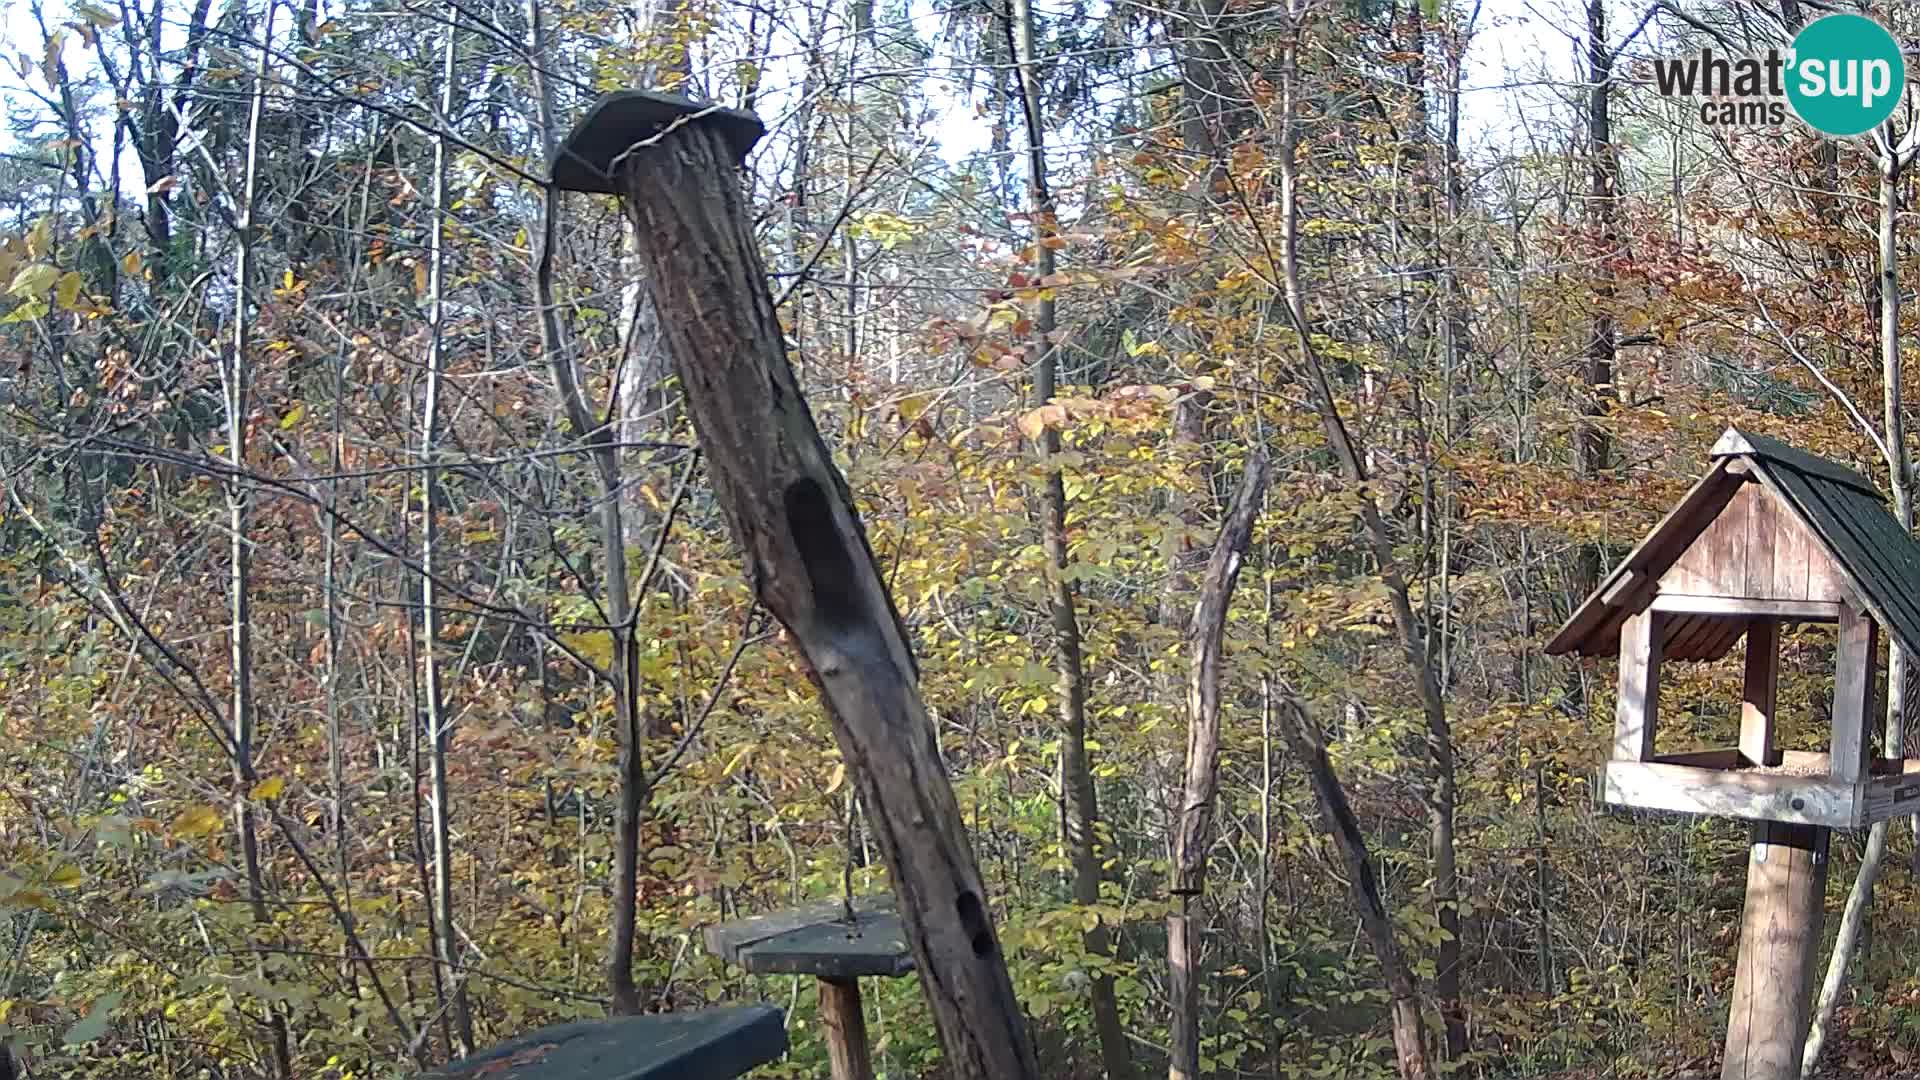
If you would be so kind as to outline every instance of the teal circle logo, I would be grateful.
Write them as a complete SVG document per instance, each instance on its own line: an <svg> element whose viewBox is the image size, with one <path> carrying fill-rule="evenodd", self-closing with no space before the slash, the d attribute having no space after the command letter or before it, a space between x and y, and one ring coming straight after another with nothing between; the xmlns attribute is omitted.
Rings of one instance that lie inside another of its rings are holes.
<svg viewBox="0 0 1920 1080"><path fill-rule="evenodd" d="M1870 18L1854 14L1831 14L1807 24L1794 38L1787 76L1787 97L1795 113L1814 130L1843 138L1865 134L1886 121L1904 94L1906 73L1899 45L1887 29Z"/></svg>

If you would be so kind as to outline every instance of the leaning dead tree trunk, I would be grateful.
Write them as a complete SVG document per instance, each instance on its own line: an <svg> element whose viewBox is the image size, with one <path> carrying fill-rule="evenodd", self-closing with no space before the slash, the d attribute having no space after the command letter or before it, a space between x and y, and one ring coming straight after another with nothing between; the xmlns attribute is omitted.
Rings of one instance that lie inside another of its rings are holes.
<svg viewBox="0 0 1920 1080"><path fill-rule="evenodd" d="M1196 1080L1200 1075L1199 985L1199 945L1193 932L1191 903L1204 892L1206 855L1211 842L1214 806L1218 784L1220 729L1219 691L1225 624L1229 605L1268 479L1268 463L1265 455L1255 452L1211 554L1188 631L1190 662L1187 699L1188 727L1184 792L1173 842L1173 894L1179 897L1179 911L1168 916L1169 995L1172 1005L1169 1080Z"/></svg>
<svg viewBox="0 0 1920 1080"><path fill-rule="evenodd" d="M1347 870L1349 887L1364 932L1382 972L1389 998L1390 1018L1398 1069L1402 1080L1426 1080L1433 1074L1425 1045L1425 1029L1415 982L1394 935L1392 916L1380 894L1370 852L1318 730L1303 704L1290 694L1282 694L1278 703L1279 729L1292 754L1306 767L1322 821Z"/></svg>
<svg viewBox="0 0 1920 1080"><path fill-rule="evenodd" d="M580 124L554 161L556 186L624 195L687 410L697 431L716 494L742 549L756 596L783 624L805 659L872 819L926 994L954 1077L964 1080L1019 1080L1038 1077L1036 1061L987 908L986 894L917 684L918 672L905 629L883 582L844 478L834 464L789 365L764 270L733 169L764 130L756 117L663 95L628 92L604 97Z"/></svg>

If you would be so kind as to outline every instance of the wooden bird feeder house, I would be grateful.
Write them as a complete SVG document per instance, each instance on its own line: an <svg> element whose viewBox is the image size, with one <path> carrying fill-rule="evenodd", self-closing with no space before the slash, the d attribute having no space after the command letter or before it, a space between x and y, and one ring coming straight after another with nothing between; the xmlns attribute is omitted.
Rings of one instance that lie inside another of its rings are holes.
<svg viewBox="0 0 1920 1080"><path fill-rule="evenodd" d="M1910 652L1920 647L1920 545L1900 527L1869 480L1847 468L1767 438L1730 429L1713 448L1714 466L1568 620L1547 647L1547 653L1620 657L1613 752L1605 770L1604 798L1614 805L1826 827L1858 828L1920 807L1920 762L1871 755L1871 733L1879 727L1872 705L1879 634L1890 633ZM1720 659L1745 639L1745 682L1737 746L1685 753L1658 752L1658 692L1664 663ZM1830 744L1827 753L1782 751L1775 744L1779 629L1791 623L1837 623ZM1907 709L1920 705L1920 695L1907 694Z"/></svg>
<svg viewBox="0 0 1920 1080"><path fill-rule="evenodd" d="M1873 754L1873 733L1880 728L1873 698L1881 634L1914 655L1920 647L1920 544L1896 520L1871 482L1853 470L1775 440L1729 428L1712 449L1713 467L1575 612L1547 646L1547 653L1619 657L1613 749L1604 770L1603 797L1611 805L1739 818L1754 822L1746 903L1723 1075L1728 1080L1797 1079L1823 908L1828 838L1832 828L1857 828L1920 809L1920 760L1907 760L1900 745ZM1744 639L1744 681L1737 746L1664 754L1658 748L1660 678L1666 662L1718 660ZM1830 733L1827 751L1784 751L1777 745L1776 704L1781 627L1801 623L1836 624ZM1911 727L1920 699L1911 664L1903 704Z"/></svg>

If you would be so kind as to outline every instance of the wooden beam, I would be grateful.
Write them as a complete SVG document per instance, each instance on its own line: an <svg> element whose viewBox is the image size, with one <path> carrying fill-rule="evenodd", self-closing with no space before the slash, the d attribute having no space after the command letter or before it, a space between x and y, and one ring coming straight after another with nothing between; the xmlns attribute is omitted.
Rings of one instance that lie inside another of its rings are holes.
<svg viewBox="0 0 1920 1080"><path fill-rule="evenodd" d="M1605 587L1600 592L1602 603L1611 607L1623 607L1636 612L1645 608L1653 582L1642 568L1631 567Z"/></svg>
<svg viewBox="0 0 1920 1080"><path fill-rule="evenodd" d="M1831 713L1830 775L1836 780L1855 781L1866 775L1869 751L1868 720L1876 660L1874 649L1877 628L1872 618L1857 608L1850 606L1843 609L1839 622L1836 648L1834 694Z"/></svg>
<svg viewBox="0 0 1920 1080"><path fill-rule="evenodd" d="M1657 718L1661 650L1657 612L1647 611L1628 616L1623 622L1621 631L1615 737L1612 755L1613 760L1647 761L1652 759Z"/></svg>
<svg viewBox="0 0 1920 1080"><path fill-rule="evenodd" d="M1772 766L1782 763L1774 742L1777 700L1777 683L1779 648L1779 624L1774 618L1760 617L1752 620L1747 631L1743 700L1739 740L1740 755L1751 765Z"/></svg>
<svg viewBox="0 0 1920 1080"><path fill-rule="evenodd" d="M1662 592L1655 595L1651 604L1652 610L1664 613L1776 619L1799 622L1830 622L1839 620L1842 605L1837 602L1824 601L1693 595L1678 593Z"/></svg>
<svg viewBox="0 0 1920 1080"><path fill-rule="evenodd" d="M837 979L822 978L817 980L821 1015L829 1058L831 1080L874 1080L875 1075L864 1019L862 1001L857 978Z"/></svg>
<svg viewBox="0 0 1920 1080"><path fill-rule="evenodd" d="M1604 771L1604 801L1611 805L1691 814L1850 828L1859 826L1863 803L1859 785L1841 782L1822 776L1763 774L1654 762L1610 761Z"/></svg>
<svg viewBox="0 0 1920 1080"><path fill-rule="evenodd" d="M1821 933L1830 830L1822 827L1765 822L1756 824L1752 834L1746 895L1721 1080L1798 1080L1809 1015L1810 990Z"/></svg>

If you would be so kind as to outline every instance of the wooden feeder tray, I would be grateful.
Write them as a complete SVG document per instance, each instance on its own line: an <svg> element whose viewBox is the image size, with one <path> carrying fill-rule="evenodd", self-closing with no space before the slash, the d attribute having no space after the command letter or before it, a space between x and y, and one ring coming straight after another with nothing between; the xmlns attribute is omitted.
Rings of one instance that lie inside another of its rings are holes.
<svg viewBox="0 0 1920 1080"><path fill-rule="evenodd" d="M554 1025L498 1045L419 1077L418 1080L717 1080L731 1080L783 1056L788 1046L782 1010L768 1005L746 1005Z"/></svg>
<svg viewBox="0 0 1920 1080"><path fill-rule="evenodd" d="M1742 756L1736 748L1660 755L1647 762L1609 760L1605 770L1605 802L1621 806L1840 828L1858 828L1920 810L1920 759L1873 759L1869 773L1856 782L1832 777L1827 753L1782 750L1778 765L1758 765Z"/></svg>
<svg viewBox="0 0 1920 1080"><path fill-rule="evenodd" d="M840 899L825 901L709 928L704 935L709 951L755 974L806 974L828 979L846 979L870 976L894 977L912 973L915 964L892 896L854 897L852 923L846 920L847 903Z"/></svg>

